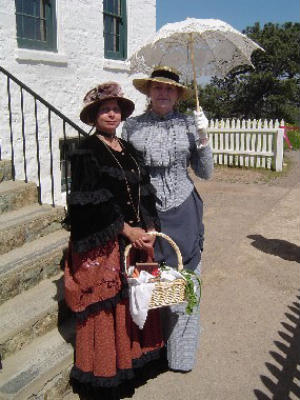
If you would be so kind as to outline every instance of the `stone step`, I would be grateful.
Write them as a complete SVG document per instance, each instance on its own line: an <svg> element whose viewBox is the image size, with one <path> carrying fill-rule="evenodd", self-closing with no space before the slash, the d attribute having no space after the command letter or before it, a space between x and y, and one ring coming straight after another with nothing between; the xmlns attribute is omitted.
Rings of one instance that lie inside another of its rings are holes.
<svg viewBox="0 0 300 400"><path fill-rule="evenodd" d="M69 373L73 360L73 351L74 334L75 330L74 321L70 319L58 329L55 328L46 334L35 339L32 343L25 347L20 351L3 361L3 368L0 374L0 400L31 400L36 399L59 400L64 398L64 393L69 390Z"/></svg>
<svg viewBox="0 0 300 400"><path fill-rule="evenodd" d="M38 202L38 192L36 184L31 182L27 183L20 181L3 181L0 185L0 214L18 209L27 205L33 204Z"/></svg>
<svg viewBox="0 0 300 400"><path fill-rule="evenodd" d="M61 269L61 263L63 259L63 254L64 250L67 246L69 236L69 232L62 229L61 230L51 233L46 236L25 244L22 246L0 256L0 304L28 289L33 287L43 280L51 276L58 274Z"/></svg>
<svg viewBox="0 0 300 400"><path fill-rule="evenodd" d="M12 164L10 160L0 160L0 182L10 180L12 179Z"/></svg>
<svg viewBox="0 0 300 400"><path fill-rule="evenodd" d="M15 211L11 211L0 215L0 254L3 254L23 245L24 243L29 242L46 235L61 228L61 222L64 217L65 212L63 207L54 207L47 205L32 204Z"/></svg>
<svg viewBox="0 0 300 400"><path fill-rule="evenodd" d="M33 288L9 300L0 306L1 325L0 336L0 352L2 360L20 350L26 345L32 342L36 337L41 336L52 329L64 320L71 315L71 313L63 300L63 272L50 279L46 279Z"/></svg>

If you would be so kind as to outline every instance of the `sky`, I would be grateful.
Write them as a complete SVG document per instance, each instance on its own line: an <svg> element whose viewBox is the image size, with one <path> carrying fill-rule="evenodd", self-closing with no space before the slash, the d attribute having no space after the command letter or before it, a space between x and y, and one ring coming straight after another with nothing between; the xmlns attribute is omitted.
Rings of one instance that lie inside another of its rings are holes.
<svg viewBox="0 0 300 400"><path fill-rule="evenodd" d="M300 15L300 4L299 0L156 0L157 8L156 7L157 17L157 29L169 22L174 22L183 20L188 17L199 18L209 18L220 19L228 23L240 32L248 26L253 26L255 22L260 22L261 26L268 22L277 23L281 24L288 21L295 22L299 22Z"/></svg>

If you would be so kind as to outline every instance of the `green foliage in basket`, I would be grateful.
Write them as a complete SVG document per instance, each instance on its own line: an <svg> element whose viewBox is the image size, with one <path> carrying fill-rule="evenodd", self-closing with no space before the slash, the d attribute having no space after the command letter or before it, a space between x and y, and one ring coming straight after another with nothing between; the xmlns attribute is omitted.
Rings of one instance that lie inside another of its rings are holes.
<svg viewBox="0 0 300 400"><path fill-rule="evenodd" d="M201 281L198 275L197 275L192 271L186 270L182 270L181 272L180 270L181 275L186 279L185 296L187 302L186 311L187 314L192 314L193 310L194 307L198 307L200 302L201 296ZM162 262L160 265L160 269L163 270L167 270L172 268L167 266L166 267L166 262ZM199 295L197 295L197 291L195 289L195 283L192 277L194 277L197 283L199 290Z"/></svg>
<svg viewBox="0 0 300 400"><path fill-rule="evenodd" d="M187 302L186 313L190 315L193 311L193 308L199 306L201 295L201 281L199 277L193 272L192 271L182 270L181 273L186 280L187 281L185 289L185 295ZM198 285L199 291L199 295L197 295L197 291L195 289L195 284L192 278L193 277L194 277Z"/></svg>

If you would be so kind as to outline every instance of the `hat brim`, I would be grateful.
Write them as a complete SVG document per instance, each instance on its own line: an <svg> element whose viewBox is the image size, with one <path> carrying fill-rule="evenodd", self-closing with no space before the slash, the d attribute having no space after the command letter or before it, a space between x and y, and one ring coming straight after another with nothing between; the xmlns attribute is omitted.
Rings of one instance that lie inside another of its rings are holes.
<svg viewBox="0 0 300 400"><path fill-rule="evenodd" d="M192 97L193 93L191 89L181 84L176 82L173 80L163 77L156 77L154 78L142 78L134 79L133 82L134 87L139 91L144 94L147 95L149 94L149 83L152 82L158 82L171 85L176 87L180 89L179 99L185 100L191 97Z"/></svg>
<svg viewBox="0 0 300 400"><path fill-rule="evenodd" d="M127 98L115 96L109 96L104 99L100 99L93 102L84 106L80 114L80 120L85 123L89 125L94 126L96 122L96 119L99 107L102 103L108 100L116 100L118 103L121 110L121 120L123 121L127 118L134 112L135 106L133 102Z"/></svg>

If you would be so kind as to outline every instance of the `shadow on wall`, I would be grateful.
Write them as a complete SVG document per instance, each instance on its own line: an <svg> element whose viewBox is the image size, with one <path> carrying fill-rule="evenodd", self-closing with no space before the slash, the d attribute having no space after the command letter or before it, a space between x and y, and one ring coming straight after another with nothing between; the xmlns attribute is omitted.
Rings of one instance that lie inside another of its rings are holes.
<svg viewBox="0 0 300 400"><path fill-rule="evenodd" d="M300 296L297 296L297 300L287 307L289 311L285 313L286 321L281 322L282 328L278 333L280 337L280 340L274 341L276 347L275 351L269 351L272 358L271 362L266 362L265 364L272 377L262 376L260 377L263 384L268 390L268 394L267 394L257 389L253 390L257 400L285 400L300 399L300 314Z"/></svg>
<svg viewBox="0 0 300 400"><path fill-rule="evenodd" d="M284 240L278 239L268 239L261 235L257 234L255 235L248 235L247 237L253 240L251 245L263 252L276 256L280 257L285 260L291 261L295 261L300 263L300 247L294 244Z"/></svg>

